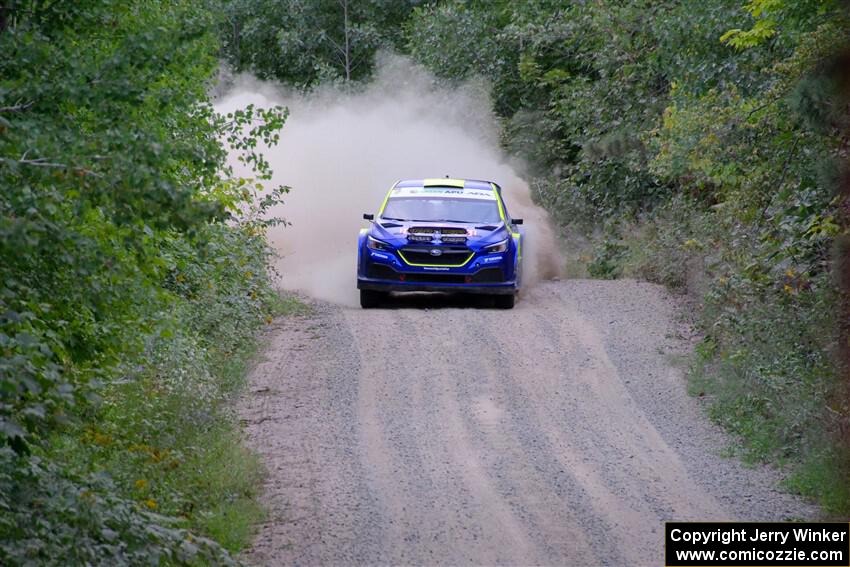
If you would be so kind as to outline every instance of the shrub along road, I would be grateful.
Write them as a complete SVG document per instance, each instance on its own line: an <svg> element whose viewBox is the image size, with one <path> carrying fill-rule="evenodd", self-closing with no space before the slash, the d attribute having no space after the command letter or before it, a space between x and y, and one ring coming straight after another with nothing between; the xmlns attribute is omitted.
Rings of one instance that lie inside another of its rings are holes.
<svg viewBox="0 0 850 567"><path fill-rule="evenodd" d="M247 559L260 564L401 563L569 564L662 564L664 520L777 520L812 517L817 511L777 489L777 475L767 468L750 468L720 456L729 439L707 420L696 399L688 397L682 372L671 363L688 348L674 321L674 302L661 287L629 281L569 281L541 283L510 312L466 307L460 300L422 296L394 300L386 309L366 311L319 304L305 317L281 319L273 326L266 355L252 372L251 387L240 407L250 444L262 454L269 469L264 498L270 512Z"/></svg>

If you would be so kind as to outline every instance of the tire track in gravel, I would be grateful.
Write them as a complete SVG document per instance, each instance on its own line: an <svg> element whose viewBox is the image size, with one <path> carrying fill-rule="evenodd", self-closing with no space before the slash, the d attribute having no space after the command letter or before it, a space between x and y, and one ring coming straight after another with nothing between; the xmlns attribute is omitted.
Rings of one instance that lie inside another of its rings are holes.
<svg viewBox="0 0 850 567"><path fill-rule="evenodd" d="M461 421L461 412L457 406L455 386L447 377L455 375L448 361L455 359L450 339L421 319L418 313L400 313L390 328L382 327L380 312L369 312L360 340L366 351L397 353L396 360L403 359L397 373L385 374L386 361L373 357L364 369L364 374L376 378L362 389L360 416L365 427L366 453L370 462L385 465L393 462L406 464L404 472L393 466L376 466L375 484L380 487L394 516L416 520L398 524L389 545L399 551L396 560L406 562L427 557L429 561L452 561L459 556L468 561L515 564L531 558L533 551L520 524L495 492L481 464L477 449L469 443L467 429ZM421 539L420 532L436 530L445 535L453 531L468 531L472 533L462 546L441 546L438 555L431 541ZM405 345L411 328L420 334L440 337L443 356L435 357L432 351L411 349ZM495 539L508 540L507 556L491 553L499 548L493 545ZM417 395L411 395L410 387L415 384L428 386L428 399L417 386ZM475 510L488 511L482 522L471 521ZM354 310L346 314L352 324L362 315ZM404 399L402 408L381 404ZM452 510L451 502L463 502L463 510ZM428 369L427 374L407 373L408 369ZM432 488L427 499L417 499L427 488ZM424 412L424 408L439 408L440 412ZM405 436L405 429L415 430Z"/></svg>
<svg viewBox="0 0 850 567"><path fill-rule="evenodd" d="M816 511L775 488L777 474L764 468L749 468L719 456L728 439L706 420L697 400L687 397L681 372L670 366L668 353L684 352L684 343L669 336L676 327L672 301L660 287L632 282L545 282L532 290L513 311L467 308L467 299L436 296L410 296L393 300L387 309L367 311L317 304L311 317L281 320L271 329L266 358L251 373L251 391L239 406L249 443L262 455L269 469L265 492L270 514L246 560L265 565L424 564L553 565L569 564L662 565L664 520L780 520L788 516L811 517Z"/></svg>

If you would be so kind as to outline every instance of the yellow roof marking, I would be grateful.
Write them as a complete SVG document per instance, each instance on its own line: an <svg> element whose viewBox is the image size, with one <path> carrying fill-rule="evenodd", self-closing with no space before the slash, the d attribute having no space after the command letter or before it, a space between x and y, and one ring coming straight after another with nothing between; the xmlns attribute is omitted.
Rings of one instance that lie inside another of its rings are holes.
<svg viewBox="0 0 850 567"><path fill-rule="evenodd" d="M463 188L465 183L463 179L440 178L431 178L423 180L423 187L454 187Z"/></svg>

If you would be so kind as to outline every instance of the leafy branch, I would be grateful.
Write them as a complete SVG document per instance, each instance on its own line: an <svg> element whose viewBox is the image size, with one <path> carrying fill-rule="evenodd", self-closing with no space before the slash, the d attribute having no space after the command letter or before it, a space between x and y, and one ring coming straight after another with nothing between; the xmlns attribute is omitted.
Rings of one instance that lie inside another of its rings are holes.
<svg viewBox="0 0 850 567"><path fill-rule="evenodd" d="M20 112L24 111L28 109L34 105L34 101L30 101L23 104L20 98L17 102L10 106L0 107L0 113L7 113Z"/></svg>

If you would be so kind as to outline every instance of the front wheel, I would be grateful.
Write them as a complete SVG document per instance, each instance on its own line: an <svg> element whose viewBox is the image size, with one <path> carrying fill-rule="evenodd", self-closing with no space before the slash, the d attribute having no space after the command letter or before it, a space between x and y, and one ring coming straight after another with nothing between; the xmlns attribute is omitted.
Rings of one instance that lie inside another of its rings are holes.
<svg viewBox="0 0 850 567"><path fill-rule="evenodd" d="M511 309L515 306L516 294L512 293L507 295L495 295L494 300L495 306L500 309Z"/></svg>
<svg viewBox="0 0 850 567"><path fill-rule="evenodd" d="M378 307L382 301L386 298L387 294L386 292L372 290L360 289L360 304L362 308L367 309Z"/></svg>

